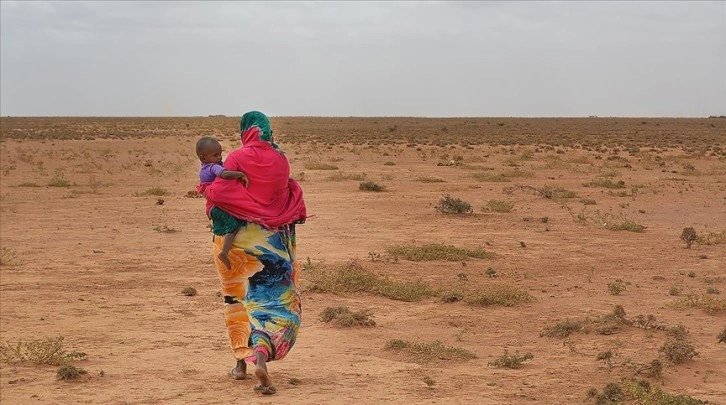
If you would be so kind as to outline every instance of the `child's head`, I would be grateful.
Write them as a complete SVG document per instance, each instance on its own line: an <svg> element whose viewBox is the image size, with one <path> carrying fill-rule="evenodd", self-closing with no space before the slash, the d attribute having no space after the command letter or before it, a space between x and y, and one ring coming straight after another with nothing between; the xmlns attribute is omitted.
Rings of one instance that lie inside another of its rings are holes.
<svg viewBox="0 0 726 405"><path fill-rule="evenodd" d="M199 139L196 145L196 152L199 158L202 163L222 163L222 149L221 145L218 141L211 137L206 137L206 136Z"/></svg>

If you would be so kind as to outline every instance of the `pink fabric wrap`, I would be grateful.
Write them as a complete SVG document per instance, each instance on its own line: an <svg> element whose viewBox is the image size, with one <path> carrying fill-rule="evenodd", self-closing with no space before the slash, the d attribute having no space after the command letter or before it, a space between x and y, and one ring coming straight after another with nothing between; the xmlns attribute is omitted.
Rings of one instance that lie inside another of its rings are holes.
<svg viewBox="0 0 726 405"><path fill-rule="evenodd" d="M217 207L240 219L257 223L267 228L274 228L307 218L306 207L303 198L303 192L298 182L290 177L290 168L287 158L268 142L259 140L259 127L251 127L242 134L242 147L230 153L223 164L227 170L244 172L250 181L246 188L238 179L225 180L218 176L211 184L200 184L197 191L205 193L207 201L206 209L208 216L213 206Z"/></svg>

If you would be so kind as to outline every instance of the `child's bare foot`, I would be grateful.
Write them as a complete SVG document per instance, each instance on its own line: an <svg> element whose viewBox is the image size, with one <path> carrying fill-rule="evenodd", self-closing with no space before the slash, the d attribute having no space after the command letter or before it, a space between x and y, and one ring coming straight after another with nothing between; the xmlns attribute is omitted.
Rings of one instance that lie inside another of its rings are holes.
<svg viewBox="0 0 726 405"><path fill-rule="evenodd" d="M255 376L260 380L260 385L258 385L253 388L254 392L265 395L271 395L276 393L276 389L272 384L272 382L266 367L265 358L264 360L265 354L258 352L257 355L257 362L255 370Z"/></svg>
<svg viewBox="0 0 726 405"><path fill-rule="evenodd" d="M229 375L236 380L242 380L247 378L246 368L246 364L244 360L238 360L236 366L230 370Z"/></svg>
<svg viewBox="0 0 726 405"><path fill-rule="evenodd" d="M224 264L227 269L231 269L231 264L228 257L228 252L220 252L218 255L218 259Z"/></svg>

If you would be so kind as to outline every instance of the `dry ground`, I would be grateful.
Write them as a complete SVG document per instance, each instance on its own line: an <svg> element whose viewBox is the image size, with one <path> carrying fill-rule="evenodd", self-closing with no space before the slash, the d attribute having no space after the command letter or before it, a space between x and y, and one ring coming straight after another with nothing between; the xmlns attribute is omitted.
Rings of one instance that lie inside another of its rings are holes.
<svg viewBox="0 0 726 405"><path fill-rule="evenodd" d="M301 180L312 219L298 228L299 258L309 264L303 275L303 323L297 344L285 360L269 365L279 393L272 399L253 395L253 380L235 381L225 375L233 361L227 342L203 200L185 196L195 187L198 164L192 148L198 134L222 136L227 152L236 147L234 118L164 119L2 119L0 220L0 344L64 336L64 348L86 352L87 359L72 362L89 373L74 381L56 380L57 367L9 360L0 364L0 399L3 404L323 403L595 403L586 398L588 389L634 375L634 367L664 356L658 350L668 338L666 331L627 326L612 334L574 333L566 338L539 336L542 329L567 319L598 318L621 304L630 319L651 314L662 327L685 326L699 356L680 365L665 365L662 378L650 378L651 383L670 393L683 393L711 403L726 403L726 345L716 337L726 326L726 244L697 242L688 250L679 238L684 227L694 227L699 235L723 235L726 225L726 123L722 120L642 120L638 119L544 120L488 119L464 120L277 118L272 123L291 162L293 176ZM506 284L528 292L535 300L511 307L445 303L435 296L411 303L363 293L337 295L312 291L311 269L336 269L351 261L398 281L422 280L433 289L461 291ZM471 249L482 247L496 257L461 261L394 261L386 252L392 245L440 243ZM442 343L475 353L475 359L414 361L409 357L383 348L392 339ZM338 328L318 320L323 308L340 305L373 312L375 328ZM433 209L445 193L472 204L472 215L444 215ZM535 355L519 369L501 369L487 365L506 350ZM577 193L573 198L545 198L526 188L504 192L515 185L539 188L554 186ZM698 307L676 308L671 305L690 295L710 299L711 313ZM364 178L386 187L385 193L359 191L359 180L345 178ZM513 203L511 212L483 211L489 199ZM612 370L595 356L607 349L613 351ZM645 226L644 232L611 231L612 226ZM608 286L617 280L627 289L614 296ZM188 285L199 291L195 297L180 294ZM155 187L168 195L143 195ZM625 187L607 189L605 179Z"/></svg>

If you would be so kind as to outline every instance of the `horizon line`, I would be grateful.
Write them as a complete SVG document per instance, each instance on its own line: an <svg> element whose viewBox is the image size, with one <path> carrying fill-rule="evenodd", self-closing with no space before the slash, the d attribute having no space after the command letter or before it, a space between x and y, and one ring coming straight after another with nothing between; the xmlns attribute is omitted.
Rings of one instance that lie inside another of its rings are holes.
<svg viewBox="0 0 726 405"><path fill-rule="evenodd" d="M609 118L634 119L693 119L726 118L726 115L690 116L645 116L635 115L631 116L619 115L558 116L498 116L494 115L488 116L428 116L406 115L298 115L269 115L270 118L400 118L429 119L483 119L488 118L511 119L558 119ZM228 114L209 114L207 115L6 115L0 116L0 118L228 118L239 117L243 114L226 115Z"/></svg>

